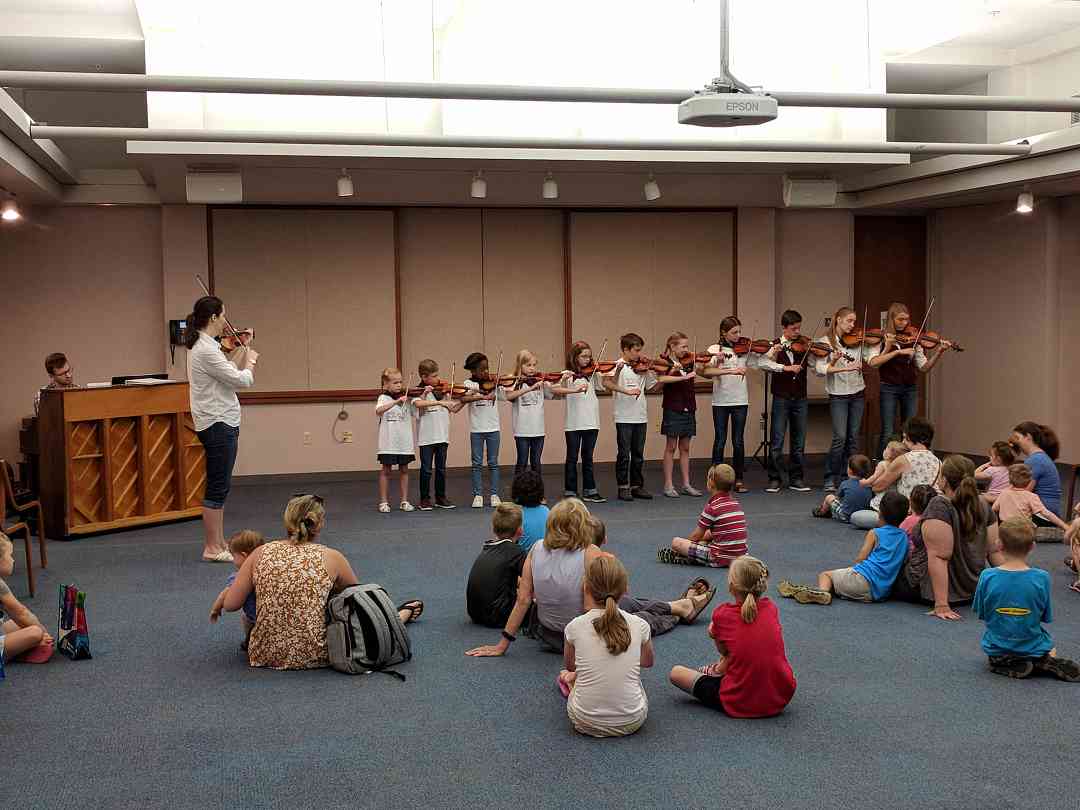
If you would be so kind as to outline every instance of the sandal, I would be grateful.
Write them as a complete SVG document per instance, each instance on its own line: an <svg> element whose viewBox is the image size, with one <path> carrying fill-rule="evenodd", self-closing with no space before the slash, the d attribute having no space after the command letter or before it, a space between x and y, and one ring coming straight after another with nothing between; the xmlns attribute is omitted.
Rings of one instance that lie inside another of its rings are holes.
<svg viewBox="0 0 1080 810"><path fill-rule="evenodd" d="M658 562L668 564L689 564L689 559L677 553L669 547L660 547L657 551L657 556Z"/></svg>
<svg viewBox="0 0 1080 810"><path fill-rule="evenodd" d="M1080 593L1080 579L1071 583L1067 586L1069 590Z"/></svg>
<svg viewBox="0 0 1080 810"><path fill-rule="evenodd" d="M388 502L381 502L378 507L378 511L381 513L390 513L391 510Z"/></svg>
<svg viewBox="0 0 1080 810"><path fill-rule="evenodd" d="M690 598L689 594L693 590L693 596L699 596L706 593L710 590L711 585L707 579L703 577L697 577L690 581L686 588L683 591L683 595L679 598Z"/></svg>
<svg viewBox="0 0 1080 810"><path fill-rule="evenodd" d="M397 609L399 612L405 610L409 611L409 615L405 622L406 624L414 622L423 614L424 608L424 603L418 599L413 599L399 605Z"/></svg>
<svg viewBox="0 0 1080 810"><path fill-rule="evenodd" d="M693 624L695 621L705 609L716 595L717 589L714 587L709 589L704 600L700 606L697 606L690 616L686 617L680 617L680 623L688 624Z"/></svg>
<svg viewBox="0 0 1080 810"><path fill-rule="evenodd" d="M227 550L222 551L210 556L203 555L202 560L203 562L216 563L231 563L234 561L231 553Z"/></svg>

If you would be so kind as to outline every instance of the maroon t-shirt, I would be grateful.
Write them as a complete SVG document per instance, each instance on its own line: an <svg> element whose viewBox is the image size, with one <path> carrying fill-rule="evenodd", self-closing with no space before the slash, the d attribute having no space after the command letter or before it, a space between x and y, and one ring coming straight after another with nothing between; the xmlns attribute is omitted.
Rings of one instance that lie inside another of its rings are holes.
<svg viewBox="0 0 1080 810"><path fill-rule="evenodd" d="M899 356L891 359L878 367L880 382L895 385L913 385L917 383L917 373L916 366L911 357Z"/></svg>
<svg viewBox="0 0 1080 810"><path fill-rule="evenodd" d="M779 714L791 700L796 688L796 680L786 657L782 631L775 602L764 596L757 600L758 614L754 622L747 624L742 619L739 605L735 603L723 603L714 610L712 621L712 637L723 644L728 652L728 665L720 685L719 698L724 711L732 717L745 718L765 717Z"/></svg>

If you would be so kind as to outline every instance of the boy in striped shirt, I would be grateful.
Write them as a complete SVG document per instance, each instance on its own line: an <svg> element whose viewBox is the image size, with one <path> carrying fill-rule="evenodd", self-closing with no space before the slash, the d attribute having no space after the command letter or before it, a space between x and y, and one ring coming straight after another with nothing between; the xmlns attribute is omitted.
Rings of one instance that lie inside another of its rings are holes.
<svg viewBox="0 0 1080 810"><path fill-rule="evenodd" d="M676 537L672 539L670 547L663 547L657 550L658 560L663 563L704 565L711 567L727 567L735 560L748 553L748 539L746 517L737 500L731 494L735 481L735 473L732 467L725 463L710 467L707 480L710 497L699 518L697 526L688 538Z"/></svg>

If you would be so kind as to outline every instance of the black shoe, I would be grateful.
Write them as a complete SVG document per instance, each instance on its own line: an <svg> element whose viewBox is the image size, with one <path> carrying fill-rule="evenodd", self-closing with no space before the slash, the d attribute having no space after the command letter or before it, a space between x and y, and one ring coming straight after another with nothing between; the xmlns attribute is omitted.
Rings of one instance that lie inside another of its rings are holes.
<svg viewBox="0 0 1080 810"><path fill-rule="evenodd" d="M453 509L457 506L445 497L437 497L435 501L435 505L440 508L445 509Z"/></svg>
<svg viewBox="0 0 1080 810"><path fill-rule="evenodd" d="M646 500L653 499L653 495L643 488L639 487L631 490L632 499L633 498Z"/></svg>
<svg viewBox="0 0 1080 810"><path fill-rule="evenodd" d="M804 483L801 479L795 479L790 482L788 488L791 490L801 492L807 492L812 489Z"/></svg>
<svg viewBox="0 0 1080 810"><path fill-rule="evenodd" d="M633 496L629 488L620 488L619 490L618 499L622 501L633 501Z"/></svg>
<svg viewBox="0 0 1080 810"><path fill-rule="evenodd" d="M766 488L765 487L765 492L770 493L778 493L781 488L781 482L778 480L770 480Z"/></svg>
<svg viewBox="0 0 1080 810"><path fill-rule="evenodd" d="M593 503L603 503L607 501L607 499L597 492L583 494L582 501Z"/></svg>
<svg viewBox="0 0 1080 810"><path fill-rule="evenodd" d="M1080 682L1080 665L1068 659L1058 658L1047 655L1042 658L1034 661L1034 670L1052 675L1058 679L1069 682Z"/></svg>
<svg viewBox="0 0 1080 810"><path fill-rule="evenodd" d="M819 506L811 511L811 515L816 518L831 518L831 510L827 508L824 509Z"/></svg>
<svg viewBox="0 0 1080 810"><path fill-rule="evenodd" d="M989 661L991 672L1012 678L1021 679L1029 677L1035 669L1032 659L1006 655L1007 656L990 656Z"/></svg>

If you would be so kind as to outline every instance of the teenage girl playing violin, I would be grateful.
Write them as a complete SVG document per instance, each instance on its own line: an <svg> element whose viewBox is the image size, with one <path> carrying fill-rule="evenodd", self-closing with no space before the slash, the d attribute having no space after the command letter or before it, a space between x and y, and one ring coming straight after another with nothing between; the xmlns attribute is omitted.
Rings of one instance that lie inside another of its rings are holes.
<svg viewBox="0 0 1080 810"><path fill-rule="evenodd" d="M541 473L541 457L545 440L544 400L552 398L551 383L545 380L543 375L538 373L538 361L536 356L526 348L518 352L515 362L514 380L504 395L506 400L513 403L513 430L517 454L515 476L527 468Z"/></svg>
<svg viewBox="0 0 1080 810"><path fill-rule="evenodd" d="M595 391L603 389L600 377L599 363L595 363L590 345L584 341L577 341L571 346L567 359L569 368L563 372L561 380L550 388L553 394L565 398L566 406L565 425L566 459L564 469L564 497L576 497L578 493L577 478L577 461L580 453L582 478L582 500L599 504L606 500L598 491L594 477L593 456L599 430L599 404Z"/></svg>
<svg viewBox="0 0 1080 810"><path fill-rule="evenodd" d="M690 444L692 437L696 435L696 397L694 387L696 376L696 355L691 351L687 335L681 332L675 332L668 337L663 357L670 362L671 371L657 375L657 383L663 386L663 416L661 432L665 437L665 447L663 455L664 496L675 498L682 494L699 497L702 493L690 484ZM677 492L673 485L674 452L677 445L680 452L680 470L683 484Z"/></svg>
<svg viewBox="0 0 1080 810"><path fill-rule="evenodd" d="M853 309L845 306L836 311L827 332L824 343L828 351L826 356L816 359L815 372L826 378L825 385L829 398L833 435L828 457L825 478L825 491L834 493L846 474L848 458L855 452L865 404L864 395L865 384L862 370L867 348L861 343L855 347L845 347L843 338L855 331L856 315Z"/></svg>
<svg viewBox="0 0 1080 810"><path fill-rule="evenodd" d="M876 458L883 457L885 447L895 431L894 421L898 413L901 425L917 413L918 402L917 373L929 373L947 350L955 345L942 339L928 357L922 346L916 345L905 348L898 341L897 336L913 331L910 312L905 304L895 301L889 305L882 342L868 347L867 364L879 370L880 382L880 395L879 402L881 425L880 436Z"/></svg>
<svg viewBox="0 0 1080 810"><path fill-rule="evenodd" d="M732 458L735 475L735 491L741 493L747 491L743 481L745 465L745 451L744 434L749 402L746 375L751 362L756 366L758 356L751 351L741 351L749 348L748 341L741 338L741 322L737 316L731 315L722 320L719 327L720 336L719 351L710 363L703 368L703 376L712 379L712 413L714 425L714 439L711 457L711 466L724 463L724 453L727 441L729 419L731 424Z"/></svg>

